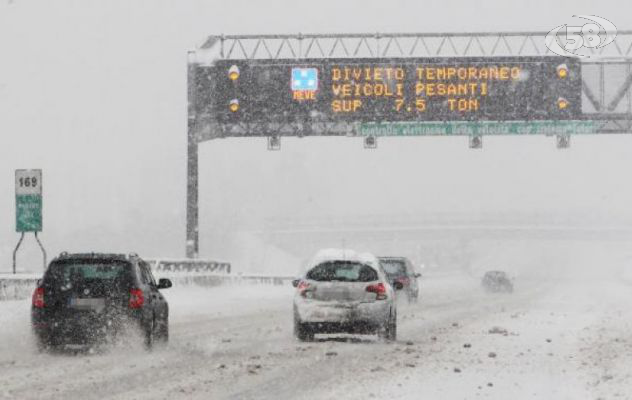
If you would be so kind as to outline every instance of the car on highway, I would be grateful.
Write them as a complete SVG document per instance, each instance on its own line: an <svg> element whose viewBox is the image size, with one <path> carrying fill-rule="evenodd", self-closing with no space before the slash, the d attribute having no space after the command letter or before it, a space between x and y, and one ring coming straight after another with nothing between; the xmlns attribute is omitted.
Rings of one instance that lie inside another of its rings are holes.
<svg viewBox="0 0 632 400"><path fill-rule="evenodd" d="M482 287L488 292L502 292L509 293L513 292L514 287L512 281L504 271L487 271L482 278L481 283Z"/></svg>
<svg viewBox="0 0 632 400"><path fill-rule="evenodd" d="M149 264L135 254L125 255L121 254L85 253L69 254L64 252L54 259L48 267L33 294L31 312L32 327L39 349L43 350L61 346L93 346L116 339L134 332L139 332L146 347L151 348L155 341L167 342L169 335L169 310L168 303L159 290L171 287L172 283L167 279L161 279L156 283Z"/></svg>
<svg viewBox="0 0 632 400"><path fill-rule="evenodd" d="M302 278L293 281L293 285L297 288L293 301L294 317L294 334L301 341L313 340L315 334L324 333L377 334L382 339L388 341L396 341L397 319L395 292L378 260L374 255L347 250L328 249L319 252L308 265L307 271Z"/></svg>
<svg viewBox="0 0 632 400"><path fill-rule="evenodd" d="M400 283L402 288L400 292L404 292L409 303L417 302L419 295L419 290L418 279L421 275L420 273L416 272L413 264L407 257L378 257L378 258L392 285Z"/></svg>

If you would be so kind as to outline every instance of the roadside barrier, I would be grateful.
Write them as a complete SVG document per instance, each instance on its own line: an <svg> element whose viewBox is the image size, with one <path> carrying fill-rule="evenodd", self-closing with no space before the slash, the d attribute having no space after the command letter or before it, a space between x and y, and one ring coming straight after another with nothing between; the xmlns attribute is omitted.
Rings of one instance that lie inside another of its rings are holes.
<svg viewBox="0 0 632 400"><path fill-rule="evenodd" d="M162 260L151 265L156 279L167 278L173 282L174 287L183 286L191 286L212 287L229 284L234 285L289 285L294 276L288 276L257 274L238 274L230 275L230 263L213 263L216 265L206 267L203 263L189 263L173 260L166 262ZM35 275L10 275L0 275L0 301L9 300L19 300L29 298L32 294L40 277Z"/></svg>
<svg viewBox="0 0 632 400"><path fill-rule="evenodd" d="M221 274L231 274L231 264L227 262L220 262L211 260L199 259L145 259L151 266L153 273L166 272L201 272Z"/></svg>

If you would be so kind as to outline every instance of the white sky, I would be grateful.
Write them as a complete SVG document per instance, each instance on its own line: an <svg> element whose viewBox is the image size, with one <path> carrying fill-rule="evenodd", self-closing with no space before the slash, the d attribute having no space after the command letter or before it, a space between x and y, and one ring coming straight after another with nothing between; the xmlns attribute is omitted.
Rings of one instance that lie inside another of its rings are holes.
<svg viewBox="0 0 632 400"><path fill-rule="evenodd" d="M621 1L329 1L253 1L249 2L89 0L64 1L0 0L0 194L0 265L10 263L10 252L15 244L13 175L16 168L42 168L44 172L44 242L53 253L65 248L72 250L133 250L153 255L182 256L184 251L185 157L186 151L186 51L202 43L208 34L231 33L483 31L487 30L544 31L573 20L573 14L595 14L609 19L621 29L632 29L632 6ZM209 233L237 231L244 220L287 215L295 219L332 215L394 215L441 212L514 214L567 213L575 218L598 216L630 219L632 199L629 174L632 169L632 136L574 137L571 150L557 151L551 138L485 138L483 151L468 150L466 138L380 138L377 151L364 151L360 139L283 139L281 152L267 152L264 139L215 141L200 145L202 255L213 257L213 249L222 245L205 243Z"/></svg>

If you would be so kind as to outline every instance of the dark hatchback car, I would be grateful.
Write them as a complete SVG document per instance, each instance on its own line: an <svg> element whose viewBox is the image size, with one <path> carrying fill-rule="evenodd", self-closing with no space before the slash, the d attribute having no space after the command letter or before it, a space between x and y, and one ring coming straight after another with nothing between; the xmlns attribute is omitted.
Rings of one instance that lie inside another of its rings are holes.
<svg viewBox="0 0 632 400"><path fill-rule="evenodd" d="M415 302L418 300L419 292L419 288L417 280L421 275L415 271L414 267L411 261L404 257L379 257L380 263L393 287L404 292L409 302Z"/></svg>
<svg viewBox="0 0 632 400"><path fill-rule="evenodd" d="M514 289L512 280L510 279L504 271L487 271L484 275L480 283L487 292L499 292L512 293Z"/></svg>
<svg viewBox="0 0 632 400"><path fill-rule="evenodd" d="M128 327L141 333L146 347L150 348L156 340L164 342L168 341L169 329L168 319L169 315L168 303L158 290L171 287L171 281L163 279L156 283L149 265L133 253L129 256L118 254L71 254L63 253L51 262L32 297L32 327L40 350L65 345L79 345L90 346L106 342L129 333Z"/></svg>

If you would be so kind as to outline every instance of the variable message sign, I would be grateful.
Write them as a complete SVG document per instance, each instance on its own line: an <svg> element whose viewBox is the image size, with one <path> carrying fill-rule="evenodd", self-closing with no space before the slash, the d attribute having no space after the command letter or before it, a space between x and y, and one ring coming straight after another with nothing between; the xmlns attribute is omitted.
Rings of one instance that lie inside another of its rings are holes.
<svg viewBox="0 0 632 400"><path fill-rule="evenodd" d="M387 122L398 121L501 121L524 120L577 120L581 114L581 63L571 58L542 56L538 57L489 57L370 59L262 60L219 60L213 66L201 67L196 75L196 88L198 97L197 112L213 116L219 123L231 123L270 121L275 122L326 121Z"/></svg>

